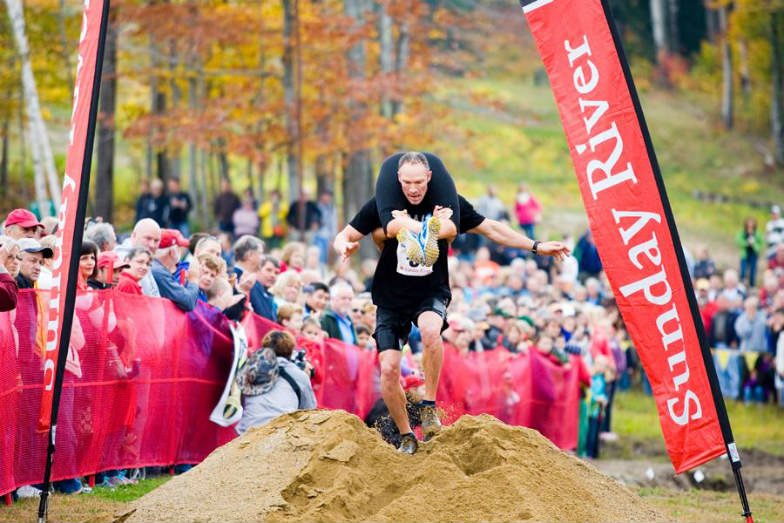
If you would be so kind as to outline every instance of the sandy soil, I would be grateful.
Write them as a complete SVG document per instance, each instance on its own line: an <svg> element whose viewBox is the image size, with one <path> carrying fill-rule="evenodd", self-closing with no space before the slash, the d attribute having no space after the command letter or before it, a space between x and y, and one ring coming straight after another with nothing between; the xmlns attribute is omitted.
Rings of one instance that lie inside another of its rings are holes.
<svg viewBox="0 0 784 523"><path fill-rule="evenodd" d="M662 521L662 515L621 484L587 464L560 451L537 432L524 428L510 427L489 416L463 417L432 441L422 445L415 456L400 455L356 417L341 411L305 411L279 418L266 427L253 430L214 452L201 464L138 500L116 521L442 521Z"/></svg>

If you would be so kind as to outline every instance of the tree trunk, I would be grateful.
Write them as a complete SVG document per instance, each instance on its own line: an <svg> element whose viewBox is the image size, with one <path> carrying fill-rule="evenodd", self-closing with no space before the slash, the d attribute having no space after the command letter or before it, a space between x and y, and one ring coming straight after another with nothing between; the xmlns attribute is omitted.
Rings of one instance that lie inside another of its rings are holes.
<svg viewBox="0 0 784 523"><path fill-rule="evenodd" d="M653 37L657 60L660 60L668 51L670 47L667 31L667 0L650 0L650 9Z"/></svg>
<svg viewBox="0 0 784 523"><path fill-rule="evenodd" d="M201 195L205 188L200 185L200 179L198 175L198 153L195 141L192 136L188 144L189 188L189 194L194 207L194 214L202 219L201 226L206 230L208 226L206 218L203 214ZM188 79L188 105L193 118L195 117L198 107L198 88L194 65L197 59L194 55L191 58L191 73Z"/></svg>
<svg viewBox="0 0 784 523"><path fill-rule="evenodd" d="M181 90L177 80L177 72L176 70L178 59L176 48L176 42L173 38L170 42L169 66L170 74L171 109L176 109L179 105L181 98ZM168 176L180 179L180 155L181 151L179 146L173 146L168 149L167 153L169 165L168 166Z"/></svg>
<svg viewBox="0 0 784 523"><path fill-rule="evenodd" d="M6 117L3 122L2 139L2 150L0 153L0 198L5 199L7 197L8 177L8 159L9 137L9 118Z"/></svg>
<svg viewBox="0 0 784 523"><path fill-rule="evenodd" d="M681 54L682 50L680 40L679 15L679 0L668 0L668 19L669 47L669 51L674 54Z"/></svg>
<svg viewBox="0 0 784 523"><path fill-rule="evenodd" d="M30 136L30 140L33 163L34 184L35 192L35 198L42 218L49 208L48 201L48 195L46 191L46 185L45 176L43 170L41 154L41 147L39 141L39 137L28 115L28 132Z"/></svg>
<svg viewBox="0 0 784 523"><path fill-rule="evenodd" d="M410 39L410 32L408 23L404 21L399 25L399 32L396 44L396 50L395 69L397 80L401 82L401 77L405 75L405 69L407 65L409 57ZM392 115L395 116L403 111L403 106L402 97L392 101Z"/></svg>
<svg viewBox="0 0 784 523"><path fill-rule="evenodd" d="M392 19L387 12L385 3L379 3L378 9L379 59L379 63L382 74L387 82L391 79L392 74L395 70L394 65L394 55L392 25ZM380 105L381 107L381 115L388 119L393 118L393 108L388 89L382 89Z"/></svg>
<svg viewBox="0 0 784 523"><path fill-rule="evenodd" d="M344 216L346 220L350 219L370 197L374 192L374 180L370 152L362 142L362 138L353 128L353 122L359 121L368 109L364 104L353 102L350 105L351 116L349 134L349 146L348 157L344 160L343 181L343 206ZM361 40L347 50L349 76L353 78L366 78L366 56L365 45ZM367 4L364 0L344 0L344 11L346 15L354 20L354 28L360 28L365 22L364 16ZM374 250L372 245L363 245L361 249L361 256L374 256Z"/></svg>
<svg viewBox="0 0 784 523"><path fill-rule="evenodd" d="M751 95L751 81L749 65L748 48L748 44L746 38L741 38L738 43L740 66L740 75L741 89L744 97L748 99Z"/></svg>
<svg viewBox="0 0 784 523"><path fill-rule="evenodd" d="M20 166L22 193L23 201L26 202L30 201L29 185L26 181L27 155L27 151L25 135L24 110L23 105L19 104L18 119L19 139L20 143L19 147L20 159Z"/></svg>
<svg viewBox="0 0 784 523"><path fill-rule="evenodd" d="M151 37L150 44L150 56L151 60L152 76L150 80L151 100L151 114L156 118L164 114L166 110L166 95L160 85L159 74L159 70L161 66L160 54L160 50ZM162 180L167 180L169 173L169 164L165 147L155 145L150 137L148 157L150 164L150 169L154 175ZM157 124L152 129L153 136L155 135Z"/></svg>
<svg viewBox="0 0 784 523"><path fill-rule="evenodd" d="M710 43L715 44L717 43L719 34L718 19L717 12L709 0L703 0L705 15L707 36Z"/></svg>
<svg viewBox="0 0 784 523"><path fill-rule="evenodd" d="M67 36L65 24L65 0L59 0L59 8L57 12L57 21L61 50L61 55L62 63L66 71L69 90L72 94L74 89L73 70L70 61L70 51L73 46Z"/></svg>
<svg viewBox="0 0 784 523"><path fill-rule="evenodd" d="M200 180L200 184L202 189L201 197L202 203L202 218L205 229L209 229L211 223L210 218L212 215L212 209L210 205L210 199L208 191L207 164L208 151L202 149L199 154L199 171L198 176Z"/></svg>
<svg viewBox="0 0 784 523"><path fill-rule="evenodd" d="M771 72L772 82L771 107L771 115L772 133L775 149L776 159L779 164L784 164L784 104L783 100L784 94L784 82L782 70L784 66L782 62L781 35L780 36L782 14L775 10L770 17Z"/></svg>
<svg viewBox="0 0 784 523"><path fill-rule="evenodd" d="M59 205L61 198L60 187L51 147L43 118L30 59L29 45L26 35L23 7L20 0L5 0L15 39L21 60L21 68L25 105L27 109L28 124L35 163L39 166L36 171L37 195L39 202L41 216L48 216L49 206L46 201L46 184L48 183L52 199Z"/></svg>
<svg viewBox="0 0 784 523"><path fill-rule="evenodd" d="M283 66L283 81L285 109L285 119L288 143L286 150L286 158L288 177L289 201L293 201L299 197L301 188L299 186L297 173L298 173L297 157L295 150L297 137L295 89L295 67L294 28L296 21L294 0L282 0L284 16L283 33L283 40L284 48L282 60Z"/></svg>
<svg viewBox="0 0 784 523"><path fill-rule="evenodd" d="M95 182L95 214L112 223L114 206L113 187L115 141L116 87L117 55L117 28L115 12L111 12L107 30L101 84L101 90L99 102L100 123L98 131L98 140L97 163Z"/></svg>
<svg viewBox="0 0 784 523"><path fill-rule="evenodd" d="M220 179L230 179L230 167L229 162L228 155L225 149L226 145L226 141L222 138L218 138L218 156L220 171ZM216 191L218 190L220 183L216 187Z"/></svg>
<svg viewBox="0 0 784 523"><path fill-rule="evenodd" d="M732 129L734 121L734 104L733 71L732 55L731 44L729 39L728 22L728 7L721 7L719 12L722 35L722 62L723 80L722 103L721 111L723 123L726 129Z"/></svg>

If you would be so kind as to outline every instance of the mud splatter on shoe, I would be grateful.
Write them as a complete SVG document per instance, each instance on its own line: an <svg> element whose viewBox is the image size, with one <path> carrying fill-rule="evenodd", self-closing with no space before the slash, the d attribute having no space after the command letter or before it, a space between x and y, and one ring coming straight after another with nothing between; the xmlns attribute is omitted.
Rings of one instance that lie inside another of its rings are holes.
<svg viewBox="0 0 784 523"><path fill-rule="evenodd" d="M398 448L399 452L407 454L415 454L418 449L418 442L415 435L413 433L409 433L402 436L400 444Z"/></svg>
<svg viewBox="0 0 784 523"><path fill-rule="evenodd" d="M423 441L427 442L432 438L440 433L442 429L442 426L435 407L430 405L426 405L421 407L420 411L422 420L422 425Z"/></svg>

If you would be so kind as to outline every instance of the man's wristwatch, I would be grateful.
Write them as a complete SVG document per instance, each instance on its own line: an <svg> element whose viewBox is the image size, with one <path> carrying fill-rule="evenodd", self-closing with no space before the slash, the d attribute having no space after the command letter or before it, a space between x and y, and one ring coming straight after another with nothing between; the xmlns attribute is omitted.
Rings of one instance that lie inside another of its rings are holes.
<svg viewBox="0 0 784 523"><path fill-rule="evenodd" d="M533 246L531 250L532 254L537 255L538 253L538 248L541 242L537 240L535 240Z"/></svg>

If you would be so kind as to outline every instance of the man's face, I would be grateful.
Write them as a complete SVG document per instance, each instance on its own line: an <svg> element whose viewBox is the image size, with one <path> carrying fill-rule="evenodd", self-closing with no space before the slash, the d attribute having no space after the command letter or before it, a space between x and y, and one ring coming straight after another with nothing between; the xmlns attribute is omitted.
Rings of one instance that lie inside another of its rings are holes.
<svg viewBox="0 0 784 523"><path fill-rule="evenodd" d="M357 325L361 322L362 316L362 308L363 302L362 300L354 299L351 304L350 316L353 323Z"/></svg>
<svg viewBox="0 0 784 523"><path fill-rule="evenodd" d="M331 297L331 306L334 311L341 316L345 316L349 314L353 297L353 292L349 289L340 289Z"/></svg>
<svg viewBox="0 0 784 523"><path fill-rule="evenodd" d="M7 258L6 257L5 267L9 274L14 277L18 274L20 266L21 260L21 253L18 246L15 246L9 250L9 254Z"/></svg>
<svg viewBox="0 0 784 523"><path fill-rule="evenodd" d="M262 263L263 255L262 250L258 249L247 252L244 262L250 271L254 272L260 270L260 264Z"/></svg>
<svg viewBox="0 0 784 523"><path fill-rule="evenodd" d="M202 254L211 254L217 258L221 258L221 248L220 243L216 240L208 238L204 240L200 243L198 248L195 253L196 257L198 257Z"/></svg>
<svg viewBox="0 0 784 523"><path fill-rule="evenodd" d="M30 238L37 239L39 236L39 227L35 226L29 227L23 227L17 224L16 225L12 225L6 228L7 234L12 238L18 240L24 238Z"/></svg>
<svg viewBox="0 0 784 523"><path fill-rule="evenodd" d="M262 266L259 272L259 281L263 287L270 288L275 282L279 273L279 269L271 262L265 262Z"/></svg>
<svg viewBox="0 0 784 523"><path fill-rule="evenodd" d="M180 192L180 188L178 182L172 179L170 179L168 184L169 192L173 194L178 193Z"/></svg>
<svg viewBox="0 0 784 523"><path fill-rule="evenodd" d="M200 269L200 273L198 281L198 285L201 290L206 292L207 290L211 288L217 276L217 271L213 270L209 268L205 265L201 263Z"/></svg>
<svg viewBox="0 0 784 523"><path fill-rule="evenodd" d="M153 253L155 253L158 248L161 238L161 233L160 228L152 224L146 224L136 228L132 234L132 241L135 247L143 247Z"/></svg>
<svg viewBox="0 0 784 523"><path fill-rule="evenodd" d="M321 289L317 289L309 295L306 301L308 306L312 309L318 311L324 311L328 305L329 299L329 293Z"/></svg>
<svg viewBox="0 0 784 523"><path fill-rule="evenodd" d="M398 178L404 194L409 202L413 205L421 204L424 199L431 176L431 172L423 164L411 164L407 163L402 165L398 171Z"/></svg>
<svg viewBox="0 0 784 523"><path fill-rule="evenodd" d="M43 253L22 252L22 259L20 265L20 273L26 278L32 281L37 281L39 277L44 262Z"/></svg>

